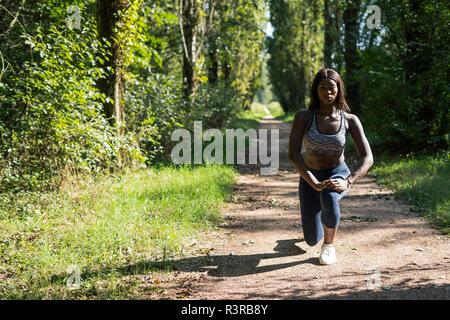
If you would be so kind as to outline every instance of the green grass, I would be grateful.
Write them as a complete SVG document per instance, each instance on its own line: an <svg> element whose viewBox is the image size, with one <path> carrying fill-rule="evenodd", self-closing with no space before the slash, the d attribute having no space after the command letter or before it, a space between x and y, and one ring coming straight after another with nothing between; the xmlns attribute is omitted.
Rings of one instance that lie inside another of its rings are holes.
<svg viewBox="0 0 450 320"><path fill-rule="evenodd" d="M442 230L445 234L449 234L450 210L450 153L442 151L436 155L410 156L391 158L385 155L375 159L375 163L373 167L370 171L370 175L374 177L378 183L382 184L395 191L399 198L404 200L411 204L415 210L420 212L434 225Z"/></svg>
<svg viewBox="0 0 450 320"><path fill-rule="evenodd" d="M80 185L72 186L66 185L62 193L1 195L0 202L0 299L93 299L97 298L114 299L129 298L133 285L124 286L121 280L123 276L152 270L158 261L166 261L182 255L189 249L186 241L187 237L198 236L200 231L213 227L221 219L219 210L225 202L231 200L232 188L236 174L230 166L206 165L193 167L163 167L124 173L118 176L105 178L100 181L87 181ZM72 265L80 270L82 282L80 290L67 289L67 278L74 272L69 270Z"/></svg>
<svg viewBox="0 0 450 320"><path fill-rule="evenodd" d="M285 113L281 106L279 102L275 101L271 101L267 106L268 109L273 117L276 118L280 117L285 115Z"/></svg>
<svg viewBox="0 0 450 320"><path fill-rule="evenodd" d="M249 109L242 111L234 118L230 122L227 126L228 129L236 129L240 128L245 131L249 129L257 129L259 125L260 120L267 115L264 109L264 105L256 102L253 102Z"/></svg>

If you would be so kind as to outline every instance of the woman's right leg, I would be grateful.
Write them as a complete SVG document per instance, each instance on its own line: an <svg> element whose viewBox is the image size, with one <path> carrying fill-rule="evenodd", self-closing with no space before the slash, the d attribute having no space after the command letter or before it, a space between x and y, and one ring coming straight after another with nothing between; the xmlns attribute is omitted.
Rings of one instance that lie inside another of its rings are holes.
<svg viewBox="0 0 450 320"><path fill-rule="evenodd" d="M299 193L301 216L303 232L305 241L309 246L313 246L317 244L322 238L324 233L322 225L321 217L321 213L320 192L311 187L303 178L300 178L299 189Z"/></svg>

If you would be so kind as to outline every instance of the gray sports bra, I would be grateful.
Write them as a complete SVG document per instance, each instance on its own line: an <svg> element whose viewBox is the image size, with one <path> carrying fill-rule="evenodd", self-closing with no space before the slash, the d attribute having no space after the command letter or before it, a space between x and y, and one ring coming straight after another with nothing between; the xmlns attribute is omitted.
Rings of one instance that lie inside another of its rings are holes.
<svg viewBox="0 0 450 320"><path fill-rule="evenodd" d="M341 109L341 120L340 127L338 132L334 134L324 134L319 131L317 127L316 118L316 109L313 115L312 123L309 130L305 133L303 142L306 152L311 153L319 154L340 155L344 152L347 140L346 134L345 121L344 123L345 115Z"/></svg>

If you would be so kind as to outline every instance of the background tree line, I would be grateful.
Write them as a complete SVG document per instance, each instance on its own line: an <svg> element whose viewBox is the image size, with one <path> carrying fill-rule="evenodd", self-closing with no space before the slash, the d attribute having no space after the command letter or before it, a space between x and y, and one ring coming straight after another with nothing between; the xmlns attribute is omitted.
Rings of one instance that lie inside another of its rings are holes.
<svg viewBox="0 0 450 320"><path fill-rule="evenodd" d="M361 118L374 141L384 149L406 152L411 151L434 151L448 148L449 138L449 35L447 28L449 21L449 2L439 0L397 0L393 1L335 0L270 0L271 22L275 29L273 37L268 39L270 79L274 92L286 113L308 106L309 98L308 90L314 73L322 66L335 69L343 76L346 85L347 101L353 112ZM368 10L371 5L379 6L381 22L379 28L368 28L367 22L375 12Z"/></svg>
<svg viewBox="0 0 450 320"><path fill-rule="evenodd" d="M114 0L66 1L48 0L28 1L5 0L0 2L0 67L0 154L2 189L21 188L30 189L57 188L66 177L110 171L132 165L149 164L168 158L173 143L170 139L171 132L178 127L193 128L193 120L202 120L206 126L223 128L237 112L249 106L260 86L261 52L264 46L262 26L266 9L264 1L186 0Z"/></svg>

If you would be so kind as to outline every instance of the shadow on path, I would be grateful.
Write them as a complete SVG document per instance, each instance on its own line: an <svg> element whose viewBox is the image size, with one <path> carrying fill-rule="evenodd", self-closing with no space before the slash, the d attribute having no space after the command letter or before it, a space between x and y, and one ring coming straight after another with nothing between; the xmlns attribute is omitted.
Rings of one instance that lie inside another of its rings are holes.
<svg viewBox="0 0 450 320"><path fill-rule="evenodd" d="M206 255L184 258L178 260L152 261L144 261L134 264L116 268L106 268L96 272L85 272L80 275L82 279L96 278L100 278L104 275L114 273L122 276L144 274L155 270L178 270L186 272L207 272L208 276L219 277L234 277L252 274L263 273L307 263L318 265L317 259L312 258L304 260L299 260L290 262L259 266L261 260L303 255L307 252L295 245L304 239L288 239L286 240L276 240L277 244L273 253L269 253L242 255ZM58 282L67 280L67 275L52 276L52 282Z"/></svg>

